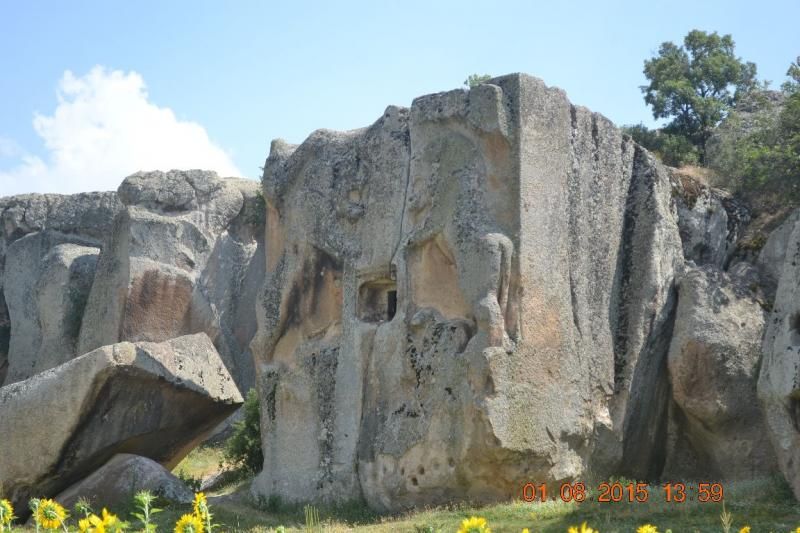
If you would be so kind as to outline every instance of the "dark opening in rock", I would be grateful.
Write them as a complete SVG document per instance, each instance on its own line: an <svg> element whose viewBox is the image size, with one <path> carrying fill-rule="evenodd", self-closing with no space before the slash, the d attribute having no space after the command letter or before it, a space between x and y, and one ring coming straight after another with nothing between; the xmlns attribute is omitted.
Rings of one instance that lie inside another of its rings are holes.
<svg viewBox="0 0 800 533"><path fill-rule="evenodd" d="M387 314L388 320L392 320L396 313L397 305L397 290L390 290L387 294Z"/></svg>
<svg viewBox="0 0 800 533"><path fill-rule="evenodd" d="M398 301L396 285L395 281L387 279L380 279L369 281L362 284L359 290L358 309L358 316L360 320L374 323L392 320L396 313Z"/></svg>
<svg viewBox="0 0 800 533"><path fill-rule="evenodd" d="M790 333L791 337L790 337L792 345L800 345L800 312L796 312L790 316L789 321Z"/></svg>

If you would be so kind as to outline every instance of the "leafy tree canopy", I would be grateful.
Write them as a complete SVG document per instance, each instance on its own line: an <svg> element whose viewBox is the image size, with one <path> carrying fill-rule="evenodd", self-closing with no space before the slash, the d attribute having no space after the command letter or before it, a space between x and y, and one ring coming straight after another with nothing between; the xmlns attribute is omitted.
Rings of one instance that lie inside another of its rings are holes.
<svg viewBox="0 0 800 533"><path fill-rule="evenodd" d="M706 142L711 135L714 127L726 116L740 94L756 87L756 67L754 63L744 62L734 54L735 44L731 36L692 30L684 39L683 47L666 41L660 46L657 56L645 61L644 73L650 84L641 87L645 97L645 102L652 107L654 118L672 118L666 129L670 133L684 136L699 149L701 161L704 157Z"/></svg>

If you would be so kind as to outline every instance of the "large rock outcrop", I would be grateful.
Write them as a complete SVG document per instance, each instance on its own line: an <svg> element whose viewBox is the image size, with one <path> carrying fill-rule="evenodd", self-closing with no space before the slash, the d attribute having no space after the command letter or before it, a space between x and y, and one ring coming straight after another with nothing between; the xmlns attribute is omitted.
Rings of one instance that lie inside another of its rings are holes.
<svg viewBox="0 0 800 533"><path fill-rule="evenodd" d="M259 331L253 343L262 407L264 470L252 487L258 495L278 495L288 500L365 498L375 508L391 509L458 499L487 500L514 497L526 480L553 481L578 478L588 472L626 472L642 478L659 474L664 461L669 395L666 360L675 306L674 276L682 263L682 250L667 171L603 117L569 103L564 93L525 75L511 75L471 89L419 97L409 110L392 107L371 127L346 133L317 131L299 147L275 141L265 167L267 271L263 300L258 304Z"/></svg>
<svg viewBox="0 0 800 533"><path fill-rule="evenodd" d="M52 496L93 472L118 453L130 453L145 456L171 468L242 403L242 398L213 345L204 333L177 338L163 343L121 343L100 348L26 380L0 388L0 433L3 437L3 451L0 455L0 486L16 506L23 506L31 496Z"/></svg>
<svg viewBox="0 0 800 533"><path fill-rule="evenodd" d="M5 383L10 359L15 368L13 380L24 379L41 367L39 359L60 360L64 350L73 349L77 334L75 327L80 325L81 305L89 273L91 260L81 259L92 252L88 250L57 251L48 259L52 247L70 244L80 247L99 248L112 227L113 220L121 206L114 192L69 195L23 195L0 199L0 334L0 384ZM6 269L8 255L17 256L18 264ZM58 261L71 272L68 280L59 272ZM51 316L39 317L39 311L43 303L45 314L52 310ZM50 354L48 346L57 346L58 354ZM23 243L17 243L25 236L31 237ZM74 313L69 316L54 317L65 313ZM9 298L7 294L9 289L13 294Z"/></svg>
<svg viewBox="0 0 800 533"><path fill-rule="evenodd" d="M800 499L800 226L796 215L791 218L794 222L787 239L783 265L779 278L772 312L767 321L767 327L763 342L763 360L758 385L758 394L763 406L769 432L781 470L793 488L796 497ZM781 239L780 233L775 239Z"/></svg>
<svg viewBox="0 0 800 533"><path fill-rule="evenodd" d="M670 442L667 464L663 474L666 479L708 479L712 480L741 479L770 475L776 468L775 455L768 438L763 416L756 393L756 386L761 359L761 340L764 330L764 311L756 298L755 289L744 269L756 269L741 262L731 275L710 266L688 269L678 280L678 308L670 347L668 365L674 403L671 415Z"/></svg>
<svg viewBox="0 0 800 533"><path fill-rule="evenodd" d="M257 253L263 238L263 206L256 181L236 179L220 179L214 172L198 171L136 173L123 181L117 194L124 207L115 220L107 242L99 257L96 274L86 305L77 352L84 353L103 345L124 341L144 341L161 342L180 335L203 332L209 335L241 390L245 392L253 385L253 364L248 345L256 329L254 301L263 276L263 251Z"/></svg>

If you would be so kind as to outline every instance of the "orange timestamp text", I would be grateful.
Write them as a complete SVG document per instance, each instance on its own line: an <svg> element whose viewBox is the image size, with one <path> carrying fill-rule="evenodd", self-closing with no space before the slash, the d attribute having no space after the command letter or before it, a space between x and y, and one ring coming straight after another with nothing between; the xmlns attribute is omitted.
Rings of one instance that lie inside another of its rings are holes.
<svg viewBox="0 0 800 533"><path fill-rule="evenodd" d="M584 482L561 483L557 491L553 491L548 484L528 482L522 486L522 499L526 502L543 502L557 500L580 503L584 501L594 501L602 503L643 503L649 501L652 492L656 492L668 503L682 503L688 501L696 501L702 503L718 503L724 499L724 488L721 483L713 482L686 483L680 482L668 482L658 486L652 486L648 483L626 482L600 482L593 490L589 490Z"/></svg>

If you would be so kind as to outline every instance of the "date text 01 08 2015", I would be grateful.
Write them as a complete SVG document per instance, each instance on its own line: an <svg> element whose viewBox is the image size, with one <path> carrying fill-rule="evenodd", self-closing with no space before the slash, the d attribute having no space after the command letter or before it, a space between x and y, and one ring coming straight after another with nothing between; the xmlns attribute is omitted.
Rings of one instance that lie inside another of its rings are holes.
<svg viewBox="0 0 800 533"><path fill-rule="evenodd" d="M658 492L667 503L683 503L687 501L697 501L701 503L714 503L721 502L724 498L724 489L722 484L714 482L701 482L694 484L687 484L679 482L669 482L660 486L652 487L647 483L621 482L601 482L592 493L588 492L585 483L580 482L570 483L562 483L557 492L552 492L547 484L527 483L522 487L522 499L527 502L544 502L550 500L560 500L566 502L582 502L588 500L603 503L617 503L621 502L638 503L643 503L648 501L652 492Z"/></svg>

